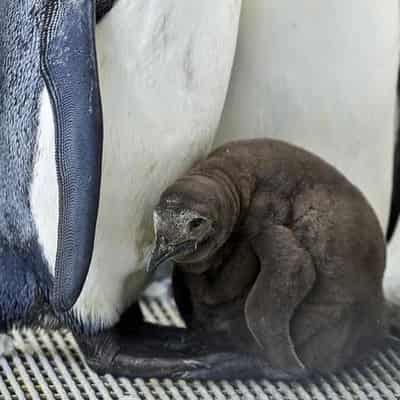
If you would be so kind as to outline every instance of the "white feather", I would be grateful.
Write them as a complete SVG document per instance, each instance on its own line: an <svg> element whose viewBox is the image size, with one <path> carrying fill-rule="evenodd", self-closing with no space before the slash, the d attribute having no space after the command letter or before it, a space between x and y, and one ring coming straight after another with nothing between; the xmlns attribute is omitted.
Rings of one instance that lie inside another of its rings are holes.
<svg viewBox="0 0 400 400"><path fill-rule="evenodd" d="M51 274L54 274L57 249L58 211L58 186L56 170L55 149L55 128L52 107L48 91L44 88L40 98L40 109L38 129L38 140L37 151L35 160L33 177L30 194L30 199L32 214L37 228L39 243L42 248L44 256L48 264Z"/></svg>
<svg viewBox="0 0 400 400"><path fill-rule="evenodd" d="M243 4L237 51L231 82L216 144L232 139L268 136L289 141L310 149L338 167L346 176L362 190L378 214L382 227L386 227L390 205L394 136L395 126L396 86L398 72L399 24L398 0L339 0L331 1L309 0L305 1L281 0L245 0Z"/></svg>
<svg viewBox="0 0 400 400"><path fill-rule="evenodd" d="M164 188L209 151L220 117L227 90L235 48L240 10L240 0L201 0L120 0L96 29L97 48L105 125L102 188L93 259L87 280L73 311L83 320L107 326L116 322L122 311L136 299L146 283L147 276L143 270L147 251L153 240L152 210Z"/></svg>
<svg viewBox="0 0 400 400"><path fill-rule="evenodd" d="M12 354L14 353L16 347L15 346L13 338L9 335L5 334L0 334L0 357L13 355Z"/></svg>

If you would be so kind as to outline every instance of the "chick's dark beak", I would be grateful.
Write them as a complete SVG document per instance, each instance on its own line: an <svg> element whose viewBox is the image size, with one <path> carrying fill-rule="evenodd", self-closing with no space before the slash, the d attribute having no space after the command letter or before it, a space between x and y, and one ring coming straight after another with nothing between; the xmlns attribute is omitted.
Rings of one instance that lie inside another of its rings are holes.
<svg viewBox="0 0 400 400"><path fill-rule="evenodd" d="M170 257L170 252L168 248L169 247L165 245L165 243L160 240L157 239L155 246L151 254L151 256L150 260L146 266L146 271L150 273L155 271L163 262L167 261Z"/></svg>
<svg viewBox="0 0 400 400"><path fill-rule="evenodd" d="M157 239L155 247L152 252L150 260L146 267L146 271L150 273L155 271L160 265L172 259L177 256L182 254L191 249L194 248L195 244L193 241L185 241L181 243L171 244L167 244L165 240L161 239Z"/></svg>

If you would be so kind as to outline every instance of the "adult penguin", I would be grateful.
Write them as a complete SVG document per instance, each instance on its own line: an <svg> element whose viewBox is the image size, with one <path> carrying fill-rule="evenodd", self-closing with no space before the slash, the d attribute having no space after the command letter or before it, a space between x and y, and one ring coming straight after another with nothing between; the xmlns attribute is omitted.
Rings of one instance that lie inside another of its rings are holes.
<svg viewBox="0 0 400 400"><path fill-rule="evenodd" d="M317 0L294 2L289 0L275 1L256 0L243 2L237 47L230 85L215 145L236 139L263 137L267 132L270 137L291 142L314 152L338 168L354 184L362 190L374 208L384 229L388 222L392 184L392 173L396 112L396 87L399 62L398 51L399 13L397 0L390 0L378 5L375 0L322 2Z"/></svg>
<svg viewBox="0 0 400 400"><path fill-rule="evenodd" d="M378 4L375 0L322 2L317 0L294 2L287 0L271 1L243 1L237 49L232 76L217 138L216 145L236 139L263 137L267 131L269 136L296 144L317 154L335 166L366 195L378 216L383 230L389 229L389 237L393 233L400 203L399 161L396 165L392 217L389 225L397 113L397 82L399 63L399 5L397 0L389 0ZM400 253L400 233L396 233L389 248L385 287L388 297L399 302L400 275L398 265Z"/></svg>
<svg viewBox="0 0 400 400"><path fill-rule="evenodd" d="M95 360L99 369L130 374L118 358L130 361L129 346L136 338L132 335L120 347L116 326L127 309L137 310L134 303L149 278L144 269L147 247L152 243L152 209L163 189L181 174L196 160L206 154L212 143L226 94L236 42L241 1L231 0L216 3L212 0L99 1L97 16L103 18L96 28L96 2L92 0L5 0L0 3L0 150L0 331L5 332L15 325L67 326L73 330L87 356ZM107 343L115 350L113 354L102 340L102 332L108 332ZM135 328L136 321L133 317L129 324ZM116 361L109 364L108 355Z"/></svg>

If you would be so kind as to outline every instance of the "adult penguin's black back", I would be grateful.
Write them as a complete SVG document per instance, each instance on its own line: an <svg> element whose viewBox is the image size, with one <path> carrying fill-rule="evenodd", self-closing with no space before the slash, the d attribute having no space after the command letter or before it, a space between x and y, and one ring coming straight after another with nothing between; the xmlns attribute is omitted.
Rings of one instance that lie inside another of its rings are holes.
<svg viewBox="0 0 400 400"><path fill-rule="evenodd" d="M40 35L38 27L32 20L40 17L35 6L29 7L26 0L23 8L18 2L4 1L0 3L0 21L7 21L0 31L0 161L0 330L8 329L10 323L26 319L31 312L33 306L48 297L51 280L38 244L37 234L30 209L30 186L32 178L36 141L35 132L38 126L39 104L39 97L43 84L40 74Z"/></svg>
<svg viewBox="0 0 400 400"><path fill-rule="evenodd" d="M0 126L0 331L4 332L15 324L26 324L41 320L39 316L59 314L63 318L68 315L80 292L89 267L94 237L100 181L102 140L101 104L98 87L96 58L94 41L95 5L94 0L2 0L0 6ZM36 175L35 167L38 157L38 144L41 133L41 109L45 92L50 100L52 117L54 121L54 140L50 144L54 153L54 173L60 201L53 206L58 210L57 251L54 265L50 265L39 239L38 226L32 207L32 193Z"/></svg>

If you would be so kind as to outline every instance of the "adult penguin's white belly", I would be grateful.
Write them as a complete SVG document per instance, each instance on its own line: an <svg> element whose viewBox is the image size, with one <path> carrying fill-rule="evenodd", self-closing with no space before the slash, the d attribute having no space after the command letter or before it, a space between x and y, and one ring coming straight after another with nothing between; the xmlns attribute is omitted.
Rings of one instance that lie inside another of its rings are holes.
<svg viewBox="0 0 400 400"><path fill-rule="evenodd" d="M247 137L258 137L266 135L295 143L315 152L338 167L347 177L363 191L379 216L383 229L386 228L390 206L395 119L396 89L398 65L398 36L399 25L398 0L389 0L378 2L374 0L301 1L283 0L243 0L237 51L228 95L216 144L229 140Z"/></svg>
<svg viewBox="0 0 400 400"><path fill-rule="evenodd" d="M240 0L120 0L96 28L96 37L104 119L104 148L100 205L92 263L83 289L73 311L86 326L108 326L116 322L123 311L137 298L148 279L143 269L147 251L152 242L152 210L162 191L197 160L208 152L212 144L226 95L235 50L240 10ZM42 135L40 165L35 186L37 220L43 221L38 228L41 241L47 254L55 254L56 218L40 218L40 213L51 214L40 202L46 196L48 208L53 206L47 196L40 195L51 190L43 177L46 173L46 149L51 148L46 141L46 135ZM47 95L42 100L42 114L49 108ZM41 120L41 130L52 124L44 116Z"/></svg>

